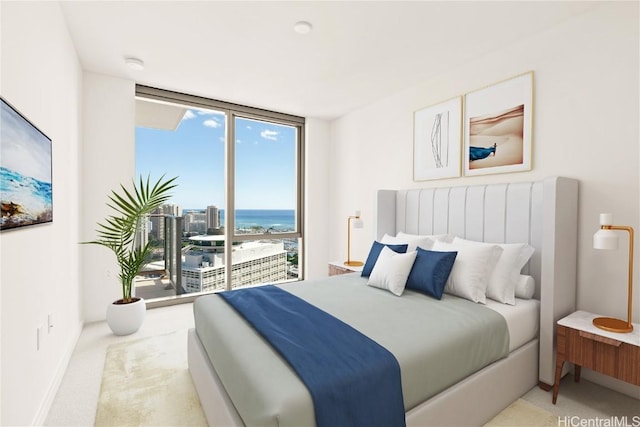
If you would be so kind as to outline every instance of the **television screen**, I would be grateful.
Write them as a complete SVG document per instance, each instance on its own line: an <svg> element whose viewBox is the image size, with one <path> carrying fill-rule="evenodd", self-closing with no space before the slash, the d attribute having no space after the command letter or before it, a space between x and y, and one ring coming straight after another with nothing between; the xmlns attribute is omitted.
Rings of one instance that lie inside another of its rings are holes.
<svg viewBox="0 0 640 427"><path fill-rule="evenodd" d="M51 140L42 132L7 102L1 98L0 123L0 200L1 208L0 231L37 224L52 222L53 217L52 204L52 147Z"/></svg>

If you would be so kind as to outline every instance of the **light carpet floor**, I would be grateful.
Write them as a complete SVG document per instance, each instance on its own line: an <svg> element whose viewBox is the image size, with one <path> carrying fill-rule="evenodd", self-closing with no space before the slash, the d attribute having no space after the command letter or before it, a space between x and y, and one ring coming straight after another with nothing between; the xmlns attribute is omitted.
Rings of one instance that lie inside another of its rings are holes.
<svg viewBox="0 0 640 427"><path fill-rule="evenodd" d="M206 420L188 370L186 349L187 331L183 330L167 334L108 346L95 424L97 426L207 426Z"/></svg>
<svg viewBox="0 0 640 427"><path fill-rule="evenodd" d="M110 345L107 349L95 425L101 426L206 426L206 420L188 370L186 350L187 330L182 330L171 333ZM558 417L522 399L519 399L484 426L490 427L511 426L557 426Z"/></svg>
<svg viewBox="0 0 640 427"><path fill-rule="evenodd" d="M484 427L523 427L527 426L536 427L554 427L558 426L558 416L536 406L522 399L518 399L508 407L487 423Z"/></svg>

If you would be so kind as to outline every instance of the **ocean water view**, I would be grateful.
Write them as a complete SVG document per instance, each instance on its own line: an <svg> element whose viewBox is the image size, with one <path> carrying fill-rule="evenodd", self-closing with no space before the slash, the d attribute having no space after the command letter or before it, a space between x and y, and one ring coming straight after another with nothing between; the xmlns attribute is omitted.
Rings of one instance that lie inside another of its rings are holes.
<svg viewBox="0 0 640 427"><path fill-rule="evenodd" d="M276 231L290 231L295 229L295 210L270 210L248 209L236 209L235 226L236 229L248 229L260 227L266 230L270 228ZM220 209L220 220L221 226L225 226L225 211ZM206 211L203 209L194 209L190 211Z"/></svg>

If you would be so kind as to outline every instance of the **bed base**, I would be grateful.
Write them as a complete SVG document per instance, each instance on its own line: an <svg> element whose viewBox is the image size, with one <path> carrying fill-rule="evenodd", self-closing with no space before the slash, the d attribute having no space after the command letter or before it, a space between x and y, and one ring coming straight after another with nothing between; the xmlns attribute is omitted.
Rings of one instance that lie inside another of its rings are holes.
<svg viewBox="0 0 640 427"><path fill-rule="evenodd" d="M429 400L407 412L406 417L407 426L481 426L510 404L536 385L538 381L538 340L536 339L511 352L508 357L490 365L442 392ZM189 370L207 419L210 426L245 426L226 392L201 343L194 329L190 329L188 335L188 358Z"/></svg>
<svg viewBox="0 0 640 427"><path fill-rule="evenodd" d="M244 424L222 384L213 366L210 361L205 349L198 337L196 332L193 328L188 331L187 345L189 370L203 409L208 422L209 426L244 426Z"/></svg>

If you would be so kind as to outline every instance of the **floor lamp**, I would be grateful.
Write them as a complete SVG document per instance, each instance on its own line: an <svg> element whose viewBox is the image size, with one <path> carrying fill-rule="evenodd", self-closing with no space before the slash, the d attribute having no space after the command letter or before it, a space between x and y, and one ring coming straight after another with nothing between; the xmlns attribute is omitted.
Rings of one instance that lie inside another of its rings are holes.
<svg viewBox="0 0 640 427"><path fill-rule="evenodd" d="M363 222L360 217L360 211L356 211L354 216L348 216L348 246L347 255L348 253L347 261L344 262L344 265L351 266L361 266L365 264L360 261L352 261L350 257L350 233L352 221L353 219L353 228L363 228Z"/></svg>
<svg viewBox="0 0 640 427"><path fill-rule="evenodd" d="M632 227L628 226L620 226L612 225L613 221L613 214L600 214L600 229L594 234L593 241L593 245L594 249L614 250L618 248L618 236L615 232L616 229L629 232L629 247L628 286L628 316L626 321L620 319L605 317L598 317L593 320L593 324L598 328L612 332L627 333L633 331L632 318L632 299L633 277L633 259L634 231Z"/></svg>

